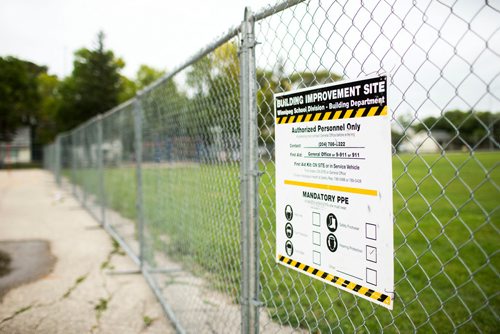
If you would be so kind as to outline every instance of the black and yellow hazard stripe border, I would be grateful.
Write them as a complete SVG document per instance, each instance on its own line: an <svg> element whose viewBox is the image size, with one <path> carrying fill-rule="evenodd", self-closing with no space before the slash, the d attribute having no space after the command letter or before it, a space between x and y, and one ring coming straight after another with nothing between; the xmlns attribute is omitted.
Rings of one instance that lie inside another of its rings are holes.
<svg viewBox="0 0 500 334"><path fill-rule="evenodd" d="M382 106L374 106L369 108L347 109L332 111L323 111L312 113L303 114L286 116L280 116L276 117L276 124L296 123L317 121L321 121L341 119L358 118L362 117L385 116L387 115L387 104Z"/></svg>
<svg viewBox="0 0 500 334"><path fill-rule="evenodd" d="M387 295L368 288L355 283L337 276L331 274L297 261L286 257L281 255L277 255L277 260L282 263L294 268L299 271L302 271L314 276L328 283L332 283L339 286L352 291L366 298L372 299L382 304L391 305L391 297Z"/></svg>

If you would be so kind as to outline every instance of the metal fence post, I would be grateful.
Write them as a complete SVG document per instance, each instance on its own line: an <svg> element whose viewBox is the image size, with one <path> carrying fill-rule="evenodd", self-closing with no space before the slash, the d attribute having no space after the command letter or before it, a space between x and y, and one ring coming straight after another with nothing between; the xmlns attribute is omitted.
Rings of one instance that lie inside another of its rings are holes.
<svg viewBox="0 0 500 334"><path fill-rule="evenodd" d="M85 162L88 158L87 156L86 158L85 137L85 126L86 125L82 126L79 132L80 132L80 142L82 155L80 163L80 179L81 183L80 186L82 194L82 198L81 201L84 208L87 208L87 192L85 188L85 179L84 175L85 167Z"/></svg>
<svg viewBox="0 0 500 334"><path fill-rule="evenodd" d="M106 224L106 205L105 194L104 179L103 156L103 151L102 147L103 143L103 130L102 121L103 123L102 115L98 115L96 120L97 132L97 160L98 158L97 164L99 175L99 191L100 195L101 217L101 222L103 226Z"/></svg>
<svg viewBox="0 0 500 334"><path fill-rule="evenodd" d="M134 133L136 169L136 211L138 226L139 254L139 258L141 269L142 271L144 268L144 252L145 254L144 229L143 202L142 171L141 167L142 161L142 112L140 99L140 95L138 95L134 104Z"/></svg>
<svg viewBox="0 0 500 334"><path fill-rule="evenodd" d="M76 163L75 146L76 148L75 141L75 130L72 130L70 134L71 141L70 142L70 149L71 155L70 153L71 159L71 179L72 191L73 195L77 198L76 189Z"/></svg>
<svg viewBox="0 0 500 334"><path fill-rule="evenodd" d="M251 10L247 7L245 11L244 20L241 25L241 41L240 64L241 81L240 85L241 121L241 165L240 169L241 185L241 238L242 274L241 285L242 333L259 333L259 246L258 191L258 142L257 119L256 92L255 40L254 27L254 20Z"/></svg>
<svg viewBox="0 0 500 334"><path fill-rule="evenodd" d="M56 178L56 182L60 187L61 183L61 157L61 135L58 135L55 142L55 147L56 163L55 170Z"/></svg>

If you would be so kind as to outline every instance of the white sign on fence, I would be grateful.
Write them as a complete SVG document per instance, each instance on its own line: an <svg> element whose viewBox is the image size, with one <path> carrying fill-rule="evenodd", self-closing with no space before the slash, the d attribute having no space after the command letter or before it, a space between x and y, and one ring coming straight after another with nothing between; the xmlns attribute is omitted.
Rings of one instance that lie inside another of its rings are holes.
<svg viewBox="0 0 500 334"><path fill-rule="evenodd" d="M387 75L339 82L279 94L275 95L276 181L276 256L277 262L383 306L392 310L394 296L392 184L391 134L387 103Z"/></svg>

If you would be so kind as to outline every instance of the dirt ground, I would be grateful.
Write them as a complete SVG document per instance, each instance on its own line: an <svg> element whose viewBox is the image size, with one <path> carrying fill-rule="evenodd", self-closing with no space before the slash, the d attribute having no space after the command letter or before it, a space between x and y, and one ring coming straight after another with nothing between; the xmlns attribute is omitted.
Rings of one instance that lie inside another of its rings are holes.
<svg viewBox="0 0 500 334"><path fill-rule="evenodd" d="M0 289L4 294L0 303L0 333L174 333L173 328L165 317L160 306L142 276L137 274L119 275L110 275L110 271L124 271L136 269L133 263L98 225L92 217L68 194L56 187L52 176L43 170L21 170L17 171L0 171L0 248L11 255L10 272L0 278Z"/></svg>

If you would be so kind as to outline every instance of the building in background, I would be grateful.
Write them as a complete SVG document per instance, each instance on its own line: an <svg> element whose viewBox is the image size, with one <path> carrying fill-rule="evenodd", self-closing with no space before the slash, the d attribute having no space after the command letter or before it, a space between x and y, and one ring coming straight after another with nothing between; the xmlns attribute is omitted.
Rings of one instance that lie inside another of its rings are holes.
<svg viewBox="0 0 500 334"><path fill-rule="evenodd" d="M398 151L412 153L416 152L423 153L438 153L446 149L453 149L450 145L452 138L450 134L446 132L441 130L427 131L422 131L416 132L411 128L407 130L405 137L401 143L398 147Z"/></svg>
<svg viewBox="0 0 500 334"><path fill-rule="evenodd" d="M31 142L30 128L27 126L25 127L20 127L13 138L10 142L0 142L0 165L19 163L29 163L32 161Z"/></svg>

